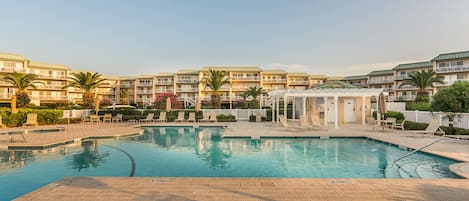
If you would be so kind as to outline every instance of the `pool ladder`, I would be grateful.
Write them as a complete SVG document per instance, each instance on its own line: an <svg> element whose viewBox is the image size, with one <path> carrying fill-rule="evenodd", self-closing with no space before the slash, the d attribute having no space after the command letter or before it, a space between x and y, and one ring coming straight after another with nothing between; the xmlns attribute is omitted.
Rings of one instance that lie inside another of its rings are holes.
<svg viewBox="0 0 469 201"><path fill-rule="evenodd" d="M405 154L398 158L393 161L392 161L391 165L393 165L398 161L407 157L414 153L419 151L436 143L443 140L447 140L443 138L436 140L430 143L418 148L419 149L416 149L406 154Z"/></svg>

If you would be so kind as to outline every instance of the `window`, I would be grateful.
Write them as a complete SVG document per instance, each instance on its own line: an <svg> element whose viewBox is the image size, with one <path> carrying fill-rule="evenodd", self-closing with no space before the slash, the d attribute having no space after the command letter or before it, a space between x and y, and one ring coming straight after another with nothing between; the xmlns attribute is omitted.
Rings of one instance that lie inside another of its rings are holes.
<svg viewBox="0 0 469 201"><path fill-rule="evenodd" d="M4 62L4 67L7 68L15 68L16 67L16 63L12 62Z"/></svg>
<svg viewBox="0 0 469 201"><path fill-rule="evenodd" d="M464 74L457 74L457 80L463 80L464 78Z"/></svg>

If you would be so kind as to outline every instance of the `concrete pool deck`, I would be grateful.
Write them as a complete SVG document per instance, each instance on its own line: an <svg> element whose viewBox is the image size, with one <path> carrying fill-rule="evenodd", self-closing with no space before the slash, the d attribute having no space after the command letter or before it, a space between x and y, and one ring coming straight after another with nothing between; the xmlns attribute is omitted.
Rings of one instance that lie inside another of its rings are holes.
<svg viewBox="0 0 469 201"><path fill-rule="evenodd" d="M242 178L161 178L86 177L64 179L50 184L40 189L25 195L17 200L95 200L99 199L106 200L250 200L463 200L469 198L469 180L465 179L318 179ZM417 134L406 134L401 131L387 132L373 132L370 127L355 124L343 125L338 129L331 129L324 131L286 129L270 122L262 123L236 122L234 123L213 123L195 124L202 126L228 126L223 133L224 137L246 137L255 139L273 137L364 137L398 145L405 148L416 149L443 137ZM136 125L128 125L120 124L112 125L101 124L100 126L78 125L72 125L66 129L69 133L63 136L50 133L42 134L38 137L31 134L26 135L29 143L34 143L38 144L60 140L65 140L75 136L83 137L124 136L130 133L139 133L143 130ZM422 151L450 158L464 162L451 166L451 170L462 177L469 177L469 140L444 140L422 150ZM150 123L142 126L193 126L193 123ZM16 146L21 143L12 143Z"/></svg>

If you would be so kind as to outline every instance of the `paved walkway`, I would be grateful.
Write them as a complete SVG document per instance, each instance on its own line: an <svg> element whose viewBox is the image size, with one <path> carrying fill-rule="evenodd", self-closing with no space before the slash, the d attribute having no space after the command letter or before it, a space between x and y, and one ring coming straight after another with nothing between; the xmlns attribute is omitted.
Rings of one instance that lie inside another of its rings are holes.
<svg viewBox="0 0 469 201"><path fill-rule="evenodd" d="M407 200L425 200L456 201L467 200L469 196L469 180L445 179L281 179L259 178L147 178L143 177L135 178L85 177L78 178L67 178L50 184L38 190L17 199L22 201L27 200L205 200L311 200Z"/></svg>

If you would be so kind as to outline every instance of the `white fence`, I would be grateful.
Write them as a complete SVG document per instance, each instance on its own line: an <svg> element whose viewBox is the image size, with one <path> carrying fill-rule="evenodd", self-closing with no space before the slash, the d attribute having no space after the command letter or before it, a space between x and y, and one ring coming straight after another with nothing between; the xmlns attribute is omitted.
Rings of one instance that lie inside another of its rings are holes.
<svg viewBox="0 0 469 201"><path fill-rule="evenodd" d="M63 118L77 118L86 117L90 115L91 110L87 109L83 109L81 110L64 110L63 113Z"/></svg>
<svg viewBox="0 0 469 201"><path fill-rule="evenodd" d="M261 116L266 116L266 113L267 109L202 109L203 112L214 113L215 113L218 115L222 114L227 115L233 115L235 116L237 120L249 120L249 117L252 113L252 115L261 114Z"/></svg>
<svg viewBox="0 0 469 201"><path fill-rule="evenodd" d="M405 111L406 109L406 103L404 102L387 102L386 105L387 110L396 111ZM377 110L377 105L376 103L372 103L371 106L371 108Z"/></svg>
<svg viewBox="0 0 469 201"><path fill-rule="evenodd" d="M422 123L429 123L432 118L440 118L442 123L442 126L448 126L449 122L444 113L440 112L417 111L401 111L404 115L406 120ZM455 119L454 123L454 127L469 129L469 113L457 113L457 117Z"/></svg>

